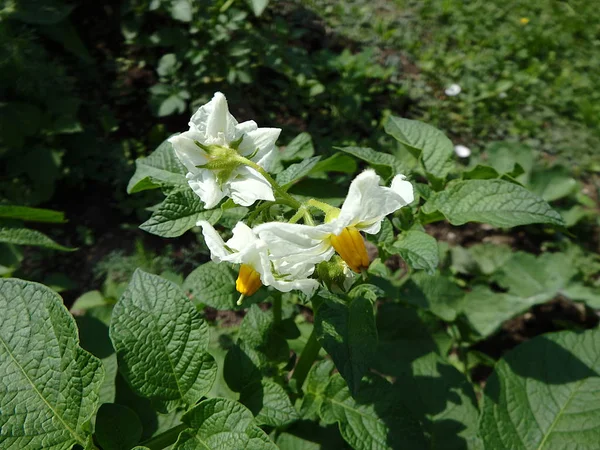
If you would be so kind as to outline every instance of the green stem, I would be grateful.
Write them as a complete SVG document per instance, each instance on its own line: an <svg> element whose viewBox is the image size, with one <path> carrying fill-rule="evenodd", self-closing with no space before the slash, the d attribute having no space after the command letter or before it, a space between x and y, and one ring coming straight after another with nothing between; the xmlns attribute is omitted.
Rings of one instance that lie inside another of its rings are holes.
<svg viewBox="0 0 600 450"><path fill-rule="evenodd" d="M175 443L181 431L182 431L190 427L184 424L181 424L177 426L166 431L143 442L139 445L149 448L151 450L161 450Z"/></svg>
<svg viewBox="0 0 600 450"><path fill-rule="evenodd" d="M317 339L315 326L311 333L311 334L301 354L294 371L292 377L297 383L298 388L301 388L307 376L309 371L317 357L321 347Z"/></svg>

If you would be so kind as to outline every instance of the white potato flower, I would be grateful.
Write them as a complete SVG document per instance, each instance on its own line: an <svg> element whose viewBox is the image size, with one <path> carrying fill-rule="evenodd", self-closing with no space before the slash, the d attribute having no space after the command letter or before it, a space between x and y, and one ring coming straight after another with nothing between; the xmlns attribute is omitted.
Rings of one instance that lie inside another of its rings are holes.
<svg viewBox="0 0 600 450"><path fill-rule="evenodd" d="M471 149L463 145L456 145L454 148L455 153L458 157L463 158L468 158L471 154Z"/></svg>
<svg viewBox="0 0 600 450"><path fill-rule="evenodd" d="M284 258L270 258L267 244L258 237L250 227L239 221L233 229L233 236L225 243L209 222L205 221L200 221L196 224L202 228L205 241L211 252L211 259L216 262L227 262L235 264L241 264L239 274L236 283L236 290L244 296L252 296L262 285L271 286L282 292L288 292L292 290L300 290L310 297L318 287L318 281L309 278L314 270L314 265L289 263Z"/></svg>
<svg viewBox="0 0 600 450"><path fill-rule="evenodd" d="M240 155L249 159L268 171L276 155L275 143L281 131L279 128L259 128L253 120L240 123L230 114L225 96L217 91L210 102L200 107L190 120L188 131L169 138L177 156L189 171L187 177L189 185L205 204L206 209L214 208L224 197L231 197L235 203L244 206L249 206L258 200L274 200L273 190L269 182L256 170L243 164L227 163L233 155Z"/></svg>
<svg viewBox="0 0 600 450"><path fill-rule="evenodd" d="M409 204L414 200L413 185L402 175L395 176L390 187L381 186L379 176L372 170L366 170L357 176L351 183L348 194L340 210L333 208L327 214L326 223L317 226L272 222L259 225L253 230L268 245L270 257L285 260L288 265L315 264L329 259L336 251L353 271L358 273L369 265L369 258L360 231L371 234L379 232L384 217Z"/></svg>
<svg viewBox="0 0 600 450"><path fill-rule="evenodd" d="M460 85L454 83L454 84L449 85L445 90L445 94L448 96L457 96L462 90Z"/></svg>

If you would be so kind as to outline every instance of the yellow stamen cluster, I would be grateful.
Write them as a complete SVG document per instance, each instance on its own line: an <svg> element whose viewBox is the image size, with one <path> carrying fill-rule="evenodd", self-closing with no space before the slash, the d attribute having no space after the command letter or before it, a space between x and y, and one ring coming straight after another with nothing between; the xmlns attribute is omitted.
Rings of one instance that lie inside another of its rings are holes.
<svg viewBox="0 0 600 450"><path fill-rule="evenodd" d="M246 264L241 264L238 277L236 281L236 290L244 296L250 296L254 294L262 285L259 273L251 266Z"/></svg>
<svg viewBox="0 0 600 450"><path fill-rule="evenodd" d="M338 235L331 235L330 237L331 243L336 251L354 272L360 273L362 269L366 269L369 265L369 259L363 238L358 230L354 227L347 227Z"/></svg>

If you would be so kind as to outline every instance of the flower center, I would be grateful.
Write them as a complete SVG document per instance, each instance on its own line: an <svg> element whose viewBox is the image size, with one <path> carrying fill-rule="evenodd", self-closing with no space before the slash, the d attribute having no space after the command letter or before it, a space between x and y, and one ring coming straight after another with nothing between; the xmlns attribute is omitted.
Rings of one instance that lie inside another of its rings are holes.
<svg viewBox="0 0 600 450"><path fill-rule="evenodd" d="M251 266L246 264L241 264L238 277L236 281L236 290L244 296L248 297L254 294L262 285L259 273Z"/></svg>
<svg viewBox="0 0 600 450"><path fill-rule="evenodd" d="M358 230L354 227L347 227L338 235L331 235L330 237L331 243L336 251L354 272L360 273L362 269L366 269L369 265L369 259L363 238Z"/></svg>

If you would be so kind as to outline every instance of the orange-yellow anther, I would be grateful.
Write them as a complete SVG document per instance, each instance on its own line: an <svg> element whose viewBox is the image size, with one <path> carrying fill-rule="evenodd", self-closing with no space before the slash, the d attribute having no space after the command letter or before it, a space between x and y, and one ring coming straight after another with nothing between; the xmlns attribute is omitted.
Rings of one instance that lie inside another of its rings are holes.
<svg viewBox="0 0 600 450"><path fill-rule="evenodd" d="M250 265L242 264L240 268L238 277L236 281L236 290L244 296L248 297L254 294L262 285L259 273L253 269Z"/></svg>
<svg viewBox="0 0 600 450"><path fill-rule="evenodd" d="M346 227L338 236L330 235L331 243L336 251L354 272L360 273L362 269L369 267L369 259L363 238L358 230L353 227Z"/></svg>

